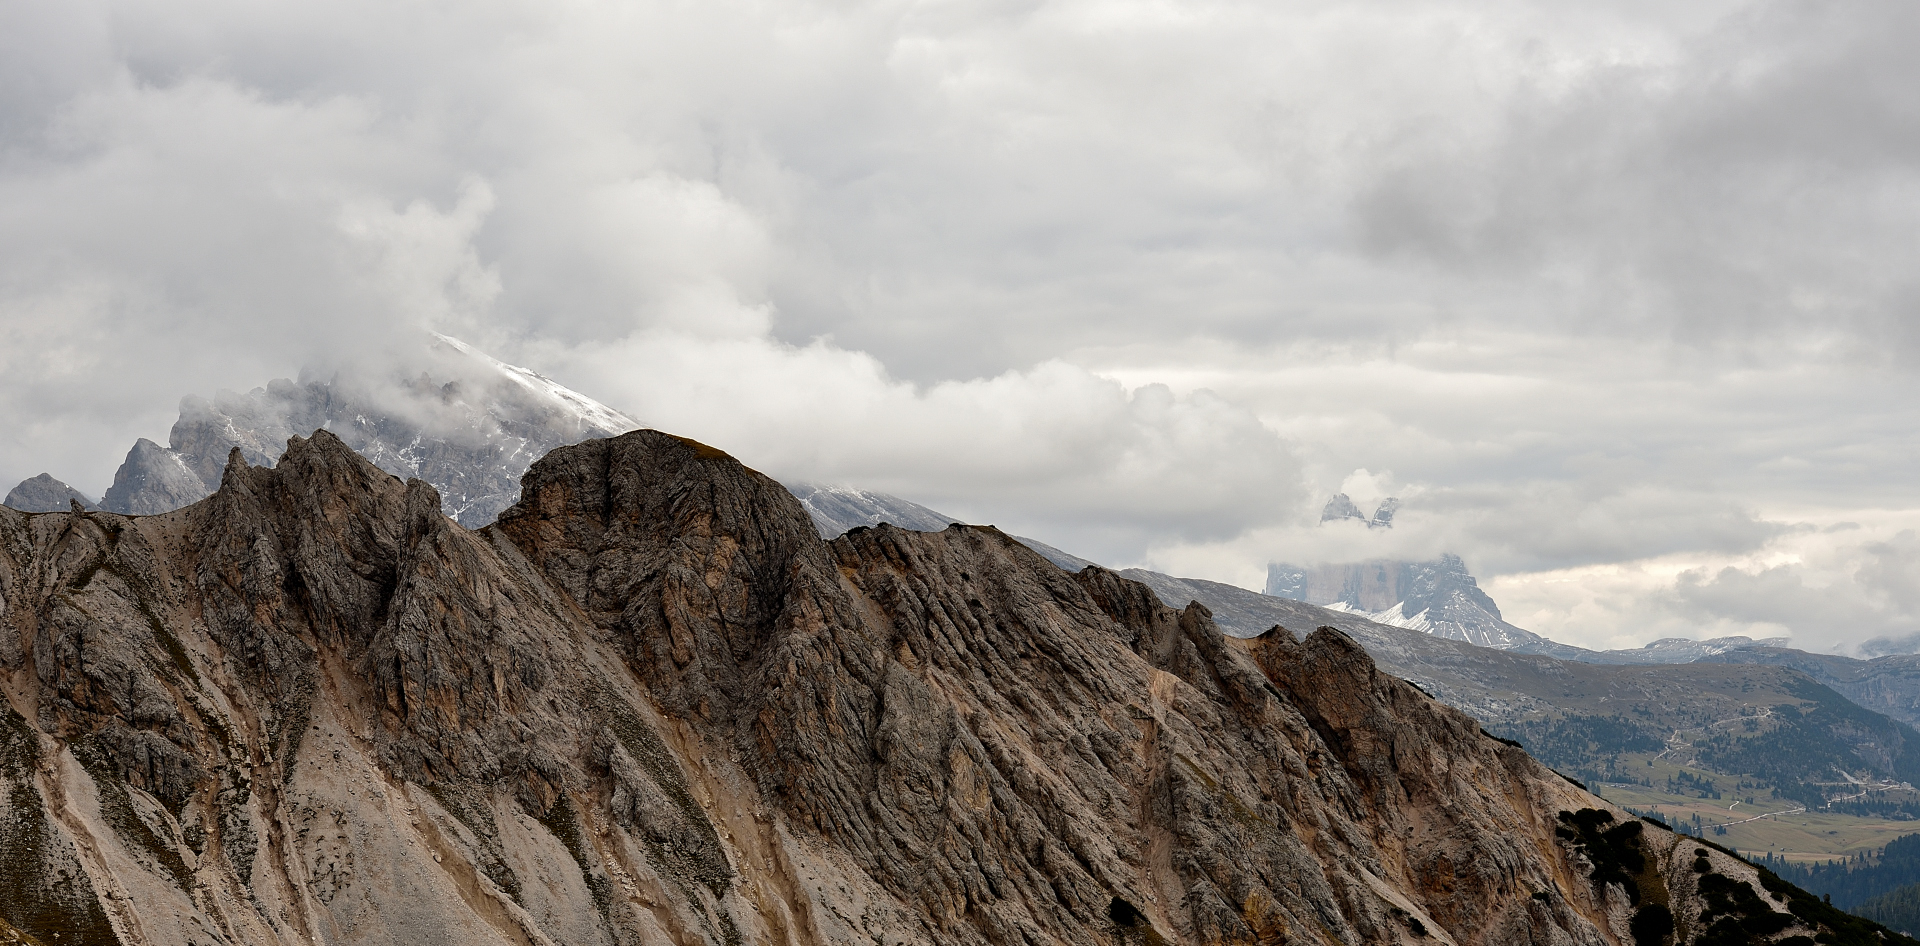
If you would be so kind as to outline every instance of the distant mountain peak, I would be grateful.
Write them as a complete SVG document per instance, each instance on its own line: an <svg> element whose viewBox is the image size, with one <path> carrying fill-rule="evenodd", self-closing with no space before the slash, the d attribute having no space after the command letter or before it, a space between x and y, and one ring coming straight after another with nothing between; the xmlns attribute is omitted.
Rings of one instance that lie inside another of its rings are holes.
<svg viewBox="0 0 1920 946"><path fill-rule="evenodd" d="M1333 496L1324 507L1320 522L1336 521L1347 519L1356 519L1364 521L1368 519L1346 494L1338 493Z"/></svg>
<svg viewBox="0 0 1920 946"><path fill-rule="evenodd" d="M1324 505L1320 521L1323 523L1350 519L1365 522L1371 528L1390 528L1393 517L1400 504L1400 499L1393 497L1388 497L1379 504L1371 517L1364 513L1346 493L1337 493Z"/></svg>
<svg viewBox="0 0 1920 946"><path fill-rule="evenodd" d="M808 513L822 538L831 539L859 526L876 526L884 522L900 528L916 531L940 531L958 520L932 509L892 495L845 486L797 482L786 486Z"/></svg>
<svg viewBox="0 0 1920 946"><path fill-rule="evenodd" d="M477 363L494 369L502 377L520 386L535 397L550 400L579 417L582 422L616 433L637 429L642 425L631 417L564 386L532 370L500 361L456 338L438 333L430 333L435 340Z"/></svg>
<svg viewBox="0 0 1920 946"><path fill-rule="evenodd" d="M18 484L7 494L3 505L25 512L68 512L71 508L71 503L77 501L84 507L92 508L97 505L96 501L47 473L41 473Z"/></svg>
<svg viewBox="0 0 1920 946"><path fill-rule="evenodd" d="M1460 557L1448 553L1435 560L1415 562L1380 559L1356 563L1326 564L1309 567L1272 562L1265 593L1356 614L1378 623L1420 630L1443 637L1501 649L1552 647L1551 641L1504 621L1498 606L1479 586Z"/></svg>
<svg viewBox="0 0 1920 946"><path fill-rule="evenodd" d="M129 514L159 514L194 502L214 492L231 450L238 449L249 465L271 466L278 462L290 438L326 429L390 474L427 481L441 494L444 513L471 528L486 524L518 498L520 477L532 462L557 447L639 428L636 420L531 370L505 363L451 336L432 333L405 376L386 378L338 375L328 379L276 380L245 394L222 390L210 398L186 396L166 447L142 438L128 454L101 506L108 511Z"/></svg>
<svg viewBox="0 0 1920 946"><path fill-rule="evenodd" d="M195 469L189 455L140 437L116 473L112 484L102 499L102 508L114 512L133 515L159 514L192 503L210 494L217 485L217 476L211 483Z"/></svg>

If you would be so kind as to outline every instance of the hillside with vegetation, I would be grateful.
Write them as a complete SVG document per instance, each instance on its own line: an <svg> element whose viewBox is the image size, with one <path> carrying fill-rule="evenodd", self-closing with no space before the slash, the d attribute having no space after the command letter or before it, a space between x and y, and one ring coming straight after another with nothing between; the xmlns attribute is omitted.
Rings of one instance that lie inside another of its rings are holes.
<svg viewBox="0 0 1920 946"><path fill-rule="evenodd" d="M1797 863L1785 860L1777 855L1760 857L1755 860L1790 882L1810 892L1830 898L1836 906L1852 910L1902 889L1920 885L1920 832L1895 838L1880 849L1821 863Z"/></svg>
<svg viewBox="0 0 1920 946"><path fill-rule="evenodd" d="M1905 886L1872 898L1855 906L1851 911L1859 916L1910 936L1920 929L1920 883Z"/></svg>
<svg viewBox="0 0 1920 946"><path fill-rule="evenodd" d="M1518 743L1552 766L1622 806L1746 852L1774 853L1794 862L1820 862L1870 852L1920 827L1918 734L1906 723L1864 708L1792 667L1730 663L1601 665L1492 649L1372 621L1363 616L1195 579L1179 579L1135 569L1126 573L1148 584L1168 603L1200 602L1237 635L1245 636L1278 624L1300 633L1331 625L1360 643L1383 668L1477 719L1490 734Z"/></svg>
<svg viewBox="0 0 1920 946"><path fill-rule="evenodd" d="M1920 736L1910 726L1862 708L1803 675L1781 668L1731 665L1683 665L1664 667L1580 667L1551 681L1515 677L1534 701L1527 711L1483 722L1490 734L1518 742L1545 762L1631 810L1659 818L1679 830L1787 863L1819 862L1866 854L1915 829L1920 817Z"/></svg>

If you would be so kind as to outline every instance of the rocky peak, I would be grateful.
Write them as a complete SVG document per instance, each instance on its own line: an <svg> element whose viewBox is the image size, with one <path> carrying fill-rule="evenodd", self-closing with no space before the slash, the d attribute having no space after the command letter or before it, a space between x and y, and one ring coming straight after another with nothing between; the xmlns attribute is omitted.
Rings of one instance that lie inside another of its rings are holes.
<svg viewBox="0 0 1920 946"><path fill-rule="evenodd" d="M1324 522L1351 519L1364 521L1368 519L1345 493L1334 494L1323 509L1320 521Z"/></svg>
<svg viewBox="0 0 1920 946"><path fill-rule="evenodd" d="M1413 563L1407 567L1401 590L1403 614L1408 617L1439 607L1454 605L1456 595L1462 605L1479 610L1497 620L1502 618L1498 606L1479 586L1460 557L1449 553L1442 555L1438 561Z"/></svg>
<svg viewBox="0 0 1920 946"><path fill-rule="evenodd" d="M148 515L170 511L195 502L211 493L212 487L196 473L191 463L178 452L161 446L148 439L139 438L115 474L113 483L102 499L102 507L109 511L131 515Z"/></svg>
<svg viewBox="0 0 1920 946"><path fill-rule="evenodd" d="M587 613L645 656L647 676L678 709L708 717L753 690L754 662L768 642L821 618L814 608L848 619L856 609L846 600L834 566L799 501L777 483L705 444L654 431L640 432L559 449L534 465L523 478L522 501L502 516L497 528ZM673 610L633 605L657 601Z"/></svg>
<svg viewBox="0 0 1920 946"><path fill-rule="evenodd" d="M18 483L7 495L3 505L25 512L50 512L67 511L75 501L84 507L94 507L96 502L72 487L46 473L42 473Z"/></svg>
<svg viewBox="0 0 1920 946"><path fill-rule="evenodd" d="M1271 562L1265 593L1353 613L1381 623L1418 630L1483 646L1577 657L1589 653L1560 645L1504 621L1496 603L1481 589L1460 558L1449 553L1436 560L1420 562L1385 560L1306 567Z"/></svg>
<svg viewBox="0 0 1920 946"><path fill-rule="evenodd" d="M1299 566L1281 563L1269 563L1268 576L1264 594L1275 597L1307 601L1307 586L1312 570Z"/></svg>
<svg viewBox="0 0 1920 946"><path fill-rule="evenodd" d="M1333 496L1323 509L1320 521L1324 522L1352 519L1364 522L1371 528L1390 528L1392 519L1400 504L1400 499L1390 497L1385 499L1379 504L1371 517L1367 516L1344 492Z"/></svg>

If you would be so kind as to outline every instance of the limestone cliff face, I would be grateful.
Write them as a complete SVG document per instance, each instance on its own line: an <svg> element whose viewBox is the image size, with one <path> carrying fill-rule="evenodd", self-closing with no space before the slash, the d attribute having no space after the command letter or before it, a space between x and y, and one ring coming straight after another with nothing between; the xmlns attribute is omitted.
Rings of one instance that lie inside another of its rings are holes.
<svg viewBox="0 0 1920 946"><path fill-rule="evenodd" d="M1280 943L1623 944L1651 902L1699 928L1691 845L1650 827L1631 841L1647 862L1623 883L1599 833L1614 816L1603 804L1392 676L1338 631L1225 639L1200 605L1171 611L1143 586L1095 566L1069 575L993 528L861 529L824 543L798 502L777 484L704 444L646 430L557 450L528 471L519 503L478 533L452 523L431 487L386 475L325 432L292 441L276 468L250 468L236 451L209 499L161 516L0 511L0 807L0 941L197 944ZM1752 869L1714 854L1726 882L1759 893Z"/></svg>

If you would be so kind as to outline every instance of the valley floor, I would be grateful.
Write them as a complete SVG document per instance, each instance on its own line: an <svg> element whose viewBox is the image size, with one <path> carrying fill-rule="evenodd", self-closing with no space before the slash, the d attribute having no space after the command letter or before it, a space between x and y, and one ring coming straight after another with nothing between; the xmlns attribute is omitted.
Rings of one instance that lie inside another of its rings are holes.
<svg viewBox="0 0 1920 946"><path fill-rule="evenodd" d="M1706 799L1625 783L1591 783L1587 787L1609 801L1639 813L1655 815L1673 825L1745 854L1775 854L1791 861L1816 863L1877 850L1896 837L1920 832L1920 821L1856 816L1808 810L1798 802L1774 797L1770 792L1754 792L1752 805L1741 798ZM1714 829L1723 826L1724 835Z"/></svg>

